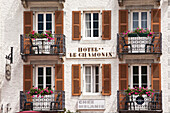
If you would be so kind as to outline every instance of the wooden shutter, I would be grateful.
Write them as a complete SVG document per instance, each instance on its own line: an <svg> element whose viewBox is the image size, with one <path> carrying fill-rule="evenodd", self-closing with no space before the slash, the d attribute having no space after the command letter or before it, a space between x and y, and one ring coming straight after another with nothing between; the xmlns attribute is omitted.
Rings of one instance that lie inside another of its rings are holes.
<svg viewBox="0 0 170 113"><path fill-rule="evenodd" d="M102 11L102 40L110 40L111 38L111 11Z"/></svg>
<svg viewBox="0 0 170 113"><path fill-rule="evenodd" d="M72 67L72 95L75 96L81 95L81 65L79 64L73 64Z"/></svg>
<svg viewBox="0 0 170 113"><path fill-rule="evenodd" d="M59 90L62 91L60 90L64 91L64 64L56 64L55 67L55 90Z"/></svg>
<svg viewBox="0 0 170 113"><path fill-rule="evenodd" d="M119 90L123 90L128 88L128 64L119 64Z"/></svg>
<svg viewBox="0 0 170 113"><path fill-rule="evenodd" d="M33 30L33 12L31 11L24 11L24 34L27 34Z"/></svg>
<svg viewBox="0 0 170 113"><path fill-rule="evenodd" d="M28 91L32 88L33 84L33 69L32 65L23 65L23 91Z"/></svg>
<svg viewBox="0 0 170 113"><path fill-rule="evenodd" d="M159 9L152 9L151 12L151 31L154 32L158 33L161 32L161 10Z"/></svg>
<svg viewBox="0 0 170 113"><path fill-rule="evenodd" d="M159 63L154 63L152 64L151 65L151 79L152 89L159 90L160 92L161 88L161 64Z"/></svg>
<svg viewBox="0 0 170 113"><path fill-rule="evenodd" d="M72 14L72 40L80 40L81 38L81 11L73 11Z"/></svg>
<svg viewBox="0 0 170 113"><path fill-rule="evenodd" d="M128 30L128 10L119 10L119 33L122 33Z"/></svg>
<svg viewBox="0 0 170 113"><path fill-rule="evenodd" d="M55 11L55 34L63 34L63 11Z"/></svg>
<svg viewBox="0 0 170 113"><path fill-rule="evenodd" d="M111 64L102 64L102 95L111 95Z"/></svg>

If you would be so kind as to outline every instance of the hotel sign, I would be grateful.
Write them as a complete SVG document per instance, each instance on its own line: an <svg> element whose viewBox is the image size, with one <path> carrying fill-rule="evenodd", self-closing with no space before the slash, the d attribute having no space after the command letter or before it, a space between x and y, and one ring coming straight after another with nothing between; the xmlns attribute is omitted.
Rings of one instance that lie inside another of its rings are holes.
<svg viewBox="0 0 170 113"><path fill-rule="evenodd" d="M68 52L66 57L69 58L111 58L116 57L116 53L114 52L115 48L109 47L77 47L79 48L74 49L76 48L69 48L66 50L70 52Z"/></svg>
<svg viewBox="0 0 170 113"><path fill-rule="evenodd" d="M82 110L89 109L105 109L105 100L78 100L78 108L79 110L84 109Z"/></svg>

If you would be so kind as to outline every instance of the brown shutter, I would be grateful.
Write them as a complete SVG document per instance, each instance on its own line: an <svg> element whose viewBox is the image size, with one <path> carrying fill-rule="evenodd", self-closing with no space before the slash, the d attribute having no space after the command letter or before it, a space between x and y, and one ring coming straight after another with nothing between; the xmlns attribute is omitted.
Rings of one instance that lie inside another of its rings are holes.
<svg viewBox="0 0 170 113"><path fill-rule="evenodd" d="M119 64L119 90L123 90L128 88L128 64Z"/></svg>
<svg viewBox="0 0 170 113"><path fill-rule="evenodd" d="M73 11L72 14L72 40L80 40L81 38L81 11Z"/></svg>
<svg viewBox="0 0 170 113"><path fill-rule="evenodd" d="M60 90L64 91L64 64L56 64L55 67L55 90L59 90L62 91Z"/></svg>
<svg viewBox="0 0 170 113"><path fill-rule="evenodd" d="M128 30L128 10L119 10L119 33L122 33Z"/></svg>
<svg viewBox="0 0 170 113"><path fill-rule="evenodd" d="M31 11L24 11L24 34L27 34L33 30L33 12Z"/></svg>
<svg viewBox="0 0 170 113"><path fill-rule="evenodd" d="M63 34L63 11L55 11L55 34Z"/></svg>
<svg viewBox="0 0 170 113"><path fill-rule="evenodd" d="M72 95L75 96L81 95L81 65L79 64L73 64L72 67Z"/></svg>
<svg viewBox="0 0 170 113"><path fill-rule="evenodd" d="M161 64L159 63L155 63L151 64L151 79L152 89L159 90L161 90Z"/></svg>
<svg viewBox="0 0 170 113"><path fill-rule="evenodd" d="M33 69L32 65L23 65L23 91L28 91L32 88L33 84Z"/></svg>
<svg viewBox="0 0 170 113"><path fill-rule="evenodd" d="M111 11L102 11L102 40L110 40L111 38Z"/></svg>
<svg viewBox="0 0 170 113"><path fill-rule="evenodd" d="M111 95L111 64L102 64L102 95Z"/></svg>
<svg viewBox="0 0 170 113"><path fill-rule="evenodd" d="M151 12L151 31L153 32L157 32L155 33L161 32L161 10L159 9L152 9Z"/></svg>

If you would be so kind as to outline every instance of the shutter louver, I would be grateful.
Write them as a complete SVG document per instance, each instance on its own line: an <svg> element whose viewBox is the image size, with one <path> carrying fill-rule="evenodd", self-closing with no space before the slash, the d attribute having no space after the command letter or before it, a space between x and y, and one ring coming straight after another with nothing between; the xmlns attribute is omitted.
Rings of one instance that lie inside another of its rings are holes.
<svg viewBox="0 0 170 113"><path fill-rule="evenodd" d="M111 64L102 64L102 95L111 95Z"/></svg>
<svg viewBox="0 0 170 113"><path fill-rule="evenodd" d="M102 40L110 40L111 38L111 11L102 11Z"/></svg>
<svg viewBox="0 0 170 113"><path fill-rule="evenodd" d="M33 69L32 65L24 65L23 68L23 91L28 91L32 88L33 84Z"/></svg>
<svg viewBox="0 0 170 113"><path fill-rule="evenodd" d="M161 91L161 64L159 63L155 63L151 64L151 79L152 89L158 90Z"/></svg>
<svg viewBox="0 0 170 113"><path fill-rule="evenodd" d="M24 11L24 34L29 34L33 29L33 12L31 11Z"/></svg>
<svg viewBox="0 0 170 113"><path fill-rule="evenodd" d="M63 34L63 11L55 11L55 34Z"/></svg>
<svg viewBox="0 0 170 113"><path fill-rule="evenodd" d="M76 65L72 65L72 94L73 96L77 96L81 95L81 65L79 64L74 64Z"/></svg>
<svg viewBox="0 0 170 113"><path fill-rule="evenodd" d="M157 33L161 32L161 10L159 9L152 9L151 12L151 31Z"/></svg>
<svg viewBox="0 0 170 113"><path fill-rule="evenodd" d="M128 64L119 64L119 90L123 90L128 88Z"/></svg>
<svg viewBox="0 0 170 113"><path fill-rule="evenodd" d="M73 11L72 14L72 40L80 40L81 38L81 11Z"/></svg>
<svg viewBox="0 0 170 113"><path fill-rule="evenodd" d="M55 90L64 91L64 64L56 64L55 67Z"/></svg>
<svg viewBox="0 0 170 113"><path fill-rule="evenodd" d="M119 33L122 33L127 31L128 29L128 10L119 10Z"/></svg>

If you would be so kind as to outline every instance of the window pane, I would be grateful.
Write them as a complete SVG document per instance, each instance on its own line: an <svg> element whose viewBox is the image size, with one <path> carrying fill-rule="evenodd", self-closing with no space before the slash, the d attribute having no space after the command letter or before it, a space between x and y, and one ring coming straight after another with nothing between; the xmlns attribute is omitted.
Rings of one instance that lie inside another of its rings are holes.
<svg viewBox="0 0 170 113"><path fill-rule="evenodd" d="M141 27L145 29L147 28L147 12L142 12L141 15Z"/></svg>
<svg viewBox="0 0 170 113"><path fill-rule="evenodd" d="M46 30L51 31L52 29L52 23L46 23Z"/></svg>
<svg viewBox="0 0 170 113"><path fill-rule="evenodd" d="M99 92L99 84L96 84L96 88L95 91L96 93Z"/></svg>
<svg viewBox="0 0 170 113"><path fill-rule="evenodd" d="M86 83L91 83L91 76L86 76Z"/></svg>
<svg viewBox="0 0 170 113"><path fill-rule="evenodd" d="M96 74L99 74L99 68L100 67L96 66Z"/></svg>
<svg viewBox="0 0 170 113"><path fill-rule="evenodd" d="M134 86L139 87L139 67L137 66L133 66L133 87L136 87Z"/></svg>
<svg viewBox="0 0 170 113"><path fill-rule="evenodd" d="M99 19L99 15L98 17L99 13L93 13L93 20L98 20Z"/></svg>
<svg viewBox="0 0 170 113"><path fill-rule="evenodd" d="M93 30L93 37L98 37L99 35L98 30Z"/></svg>
<svg viewBox="0 0 170 113"><path fill-rule="evenodd" d="M91 13L86 13L85 16L85 31L86 37L91 37Z"/></svg>
<svg viewBox="0 0 170 113"><path fill-rule="evenodd" d="M139 13L138 12L134 12L133 15L133 30L137 28L138 26L139 28Z"/></svg>
<svg viewBox="0 0 170 113"><path fill-rule="evenodd" d="M43 30L43 23L38 23L38 30Z"/></svg>
<svg viewBox="0 0 170 113"><path fill-rule="evenodd" d="M46 75L51 75L51 67L46 67Z"/></svg>
<svg viewBox="0 0 170 113"><path fill-rule="evenodd" d="M91 67L86 67L85 70L86 75L87 74L91 74Z"/></svg>
<svg viewBox="0 0 170 113"><path fill-rule="evenodd" d="M38 20L39 22L43 22L44 19L43 14L38 14Z"/></svg>
<svg viewBox="0 0 170 113"><path fill-rule="evenodd" d="M99 25L98 27L98 22L93 22L93 28L97 28L98 30Z"/></svg>
<svg viewBox="0 0 170 113"><path fill-rule="evenodd" d="M91 85L87 84L86 87L86 92L91 92Z"/></svg>
<svg viewBox="0 0 170 113"><path fill-rule="evenodd" d="M46 14L46 21L52 21L52 14Z"/></svg>
<svg viewBox="0 0 170 113"><path fill-rule="evenodd" d="M147 86L147 66L141 66L141 76L142 82L141 80L142 84L143 85L141 86L146 88Z"/></svg>
<svg viewBox="0 0 170 113"><path fill-rule="evenodd" d="M38 67L38 88L43 88L43 74L44 72L43 67Z"/></svg>
<svg viewBox="0 0 170 113"><path fill-rule="evenodd" d="M38 75L43 75L43 67L38 67Z"/></svg>

